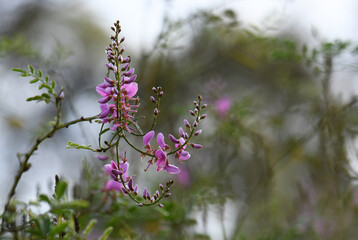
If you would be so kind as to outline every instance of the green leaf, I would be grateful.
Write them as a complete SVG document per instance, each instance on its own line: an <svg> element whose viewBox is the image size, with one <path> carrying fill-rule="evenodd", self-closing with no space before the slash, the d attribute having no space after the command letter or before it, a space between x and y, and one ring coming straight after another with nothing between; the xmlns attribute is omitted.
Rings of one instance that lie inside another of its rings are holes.
<svg viewBox="0 0 358 240"><path fill-rule="evenodd" d="M31 73L32 75L34 73L34 69L32 65L30 65L28 66Z"/></svg>
<svg viewBox="0 0 358 240"><path fill-rule="evenodd" d="M46 203L51 204L51 202L50 198L46 195L42 194L40 194L38 198L39 198L39 201L48 202Z"/></svg>
<svg viewBox="0 0 358 240"><path fill-rule="evenodd" d="M45 93L44 92L41 96L44 98L49 99L51 99L50 95L49 95Z"/></svg>
<svg viewBox="0 0 358 240"><path fill-rule="evenodd" d="M12 71L16 72L20 72L21 73L26 74L26 71L18 68L13 68Z"/></svg>
<svg viewBox="0 0 358 240"><path fill-rule="evenodd" d="M113 227L109 226L111 227L109 227L105 230L103 234L99 239L102 240L106 240L109 236L113 230Z"/></svg>
<svg viewBox="0 0 358 240"><path fill-rule="evenodd" d="M64 181L60 181L56 184L55 189L55 193L56 199L60 200L62 196L63 196L67 189L67 183Z"/></svg>
<svg viewBox="0 0 358 240"><path fill-rule="evenodd" d="M40 89L45 88L52 91L51 87L46 84L42 84L39 86L39 90L42 90Z"/></svg>
<svg viewBox="0 0 358 240"><path fill-rule="evenodd" d="M38 70L38 75L40 79L43 75L41 70Z"/></svg>
<svg viewBox="0 0 358 240"><path fill-rule="evenodd" d="M88 224L84 230L83 233L84 237L87 238L87 237L93 228L94 226L97 222L97 221L96 219L92 219Z"/></svg>
<svg viewBox="0 0 358 240"><path fill-rule="evenodd" d="M55 80L54 82L52 79L51 84L52 89L56 88L55 87Z"/></svg>
<svg viewBox="0 0 358 240"><path fill-rule="evenodd" d="M59 210L63 211L65 209L74 209L74 210L78 209L85 208L89 207L89 202L84 200L72 200L74 201L59 203L61 204L55 205L57 206L52 209L55 210Z"/></svg>
<svg viewBox="0 0 358 240"><path fill-rule="evenodd" d="M37 82L41 79L36 78L32 80L28 83L32 84Z"/></svg>
<svg viewBox="0 0 358 240"><path fill-rule="evenodd" d="M49 234L50 239L51 238L54 237L58 234L61 234L66 229L69 224L68 222L63 222L59 224L56 227L52 228Z"/></svg>
<svg viewBox="0 0 358 240"><path fill-rule="evenodd" d="M101 135L108 131L109 130L111 129L109 128L107 128L103 130L98 134Z"/></svg>
<svg viewBox="0 0 358 240"><path fill-rule="evenodd" d="M30 97L25 100L27 101L43 101L43 98L40 96L33 96L35 97Z"/></svg>
<svg viewBox="0 0 358 240"><path fill-rule="evenodd" d="M92 149L91 146L92 145L81 145L71 142L67 142L66 149L85 149L90 150L95 152L97 150Z"/></svg>

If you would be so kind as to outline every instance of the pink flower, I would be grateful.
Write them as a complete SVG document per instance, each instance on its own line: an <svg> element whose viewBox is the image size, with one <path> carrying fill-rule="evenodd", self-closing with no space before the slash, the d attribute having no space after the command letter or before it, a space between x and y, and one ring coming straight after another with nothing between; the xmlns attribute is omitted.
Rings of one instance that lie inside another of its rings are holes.
<svg viewBox="0 0 358 240"><path fill-rule="evenodd" d="M225 116L230 109L232 104L232 100L229 97L225 96L216 100L215 105L216 110L219 115L221 116Z"/></svg>
<svg viewBox="0 0 358 240"><path fill-rule="evenodd" d="M122 183L120 183L114 180L109 180L106 184L105 189L108 191L113 190L117 191L121 191L123 186Z"/></svg>
<svg viewBox="0 0 358 240"><path fill-rule="evenodd" d="M191 181L190 174L187 168L186 167L182 167L181 170L181 172L177 175L177 179L179 183L180 184L184 187L188 187L190 185Z"/></svg>
<svg viewBox="0 0 358 240"><path fill-rule="evenodd" d="M149 132L143 136L143 143L145 146L150 145L150 142L153 137L155 133L154 131L151 131Z"/></svg>

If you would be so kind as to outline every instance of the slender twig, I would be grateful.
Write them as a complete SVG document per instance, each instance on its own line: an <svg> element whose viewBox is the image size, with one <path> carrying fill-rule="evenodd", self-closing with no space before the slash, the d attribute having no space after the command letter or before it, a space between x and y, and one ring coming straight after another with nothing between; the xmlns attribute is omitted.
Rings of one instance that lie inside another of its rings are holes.
<svg viewBox="0 0 358 240"><path fill-rule="evenodd" d="M15 191L20 180L24 172L26 172L32 166L28 162L30 158L33 154L38 148L41 143L48 138L52 137L56 131L70 126L77 123L87 121L91 121L98 118L98 115L86 118L84 117L64 123L60 124L60 101L56 102L57 113L56 120L55 124L50 131L49 131L41 137L37 138L35 142L28 152L22 155L24 158L22 161L20 157L20 166L14 178L14 180L9 192L3 213L3 218L1 226L1 230L0 232L4 232L5 220L5 213L9 210L11 198L15 195Z"/></svg>

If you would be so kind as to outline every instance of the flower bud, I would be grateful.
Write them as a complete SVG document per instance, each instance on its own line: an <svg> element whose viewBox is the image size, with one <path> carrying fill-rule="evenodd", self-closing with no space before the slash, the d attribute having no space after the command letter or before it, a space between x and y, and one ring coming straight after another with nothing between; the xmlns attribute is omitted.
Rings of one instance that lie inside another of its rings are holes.
<svg viewBox="0 0 358 240"><path fill-rule="evenodd" d="M191 110L189 110L189 113L193 116L195 116L195 113Z"/></svg>
<svg viewBox="0 0 358 240"><path fill-rule="evenodd" d="M123 62L123 63L127 63L130 62L131 58L130 60L130 57L128 57L124 59Z"/></svg>
<svg viewBox="0 0 358 240"><path fill-rule="evenodd" d="M179 131L179 133L181 137L184 137L185 132L184 132L182 128L180 126Z"/></svg>
<svg viewBox="0 0 358 240"><path fill-rule="evenodd" d="M207 106L207 104L205 104L201 107L204 108L208 107Z"/></svg>
<svg viewBox="0 0 358 240"><path fill-rule="evenodd" d="M201 119L205 119L207 115L208 114L204 114L199 118Z"/></svg>
<svg viewBox="0 0 358 240"><path fill-rule="evenodd" d="M164 205L161 203L160 203L157 205L161 208L164 208Z"/></svg>
<svg viewBox="0 0 358 240"><path fill-rule="evenodd" d="M157 108L155 108L154 111L154 115L158 115L159 112Z"/></svg>
<svg viewBox="0 0 358 240"><path fill-rule="evenodd" d="M121 55L125 50L125 46L123 46L119 52Z"/></svg>
<svg viewBox="0 0 358 240"><path fill-rule="evenodd" d="M124 73L122 74L126 76L131 76L134 72L134 68L131 68L131 69Z"/></svg>
<svg viewBox="0 0 358 240"><path fill-rule="evenodd" d="M122 192L126 194L128 194L128 192L123 186L122 188Z"/></svg>
<svg viewBox="0 0 358 240"><path fill-rule="evenodd" d="M169 134L169 139L174 143L178 144L179 142L179 140L175 138L172 134Z"/></svg>
<svg viewBox="0 0 358 240"><path fill-rule="evenodd" d="M189 137L187 133L184 133L184 139L188 139Z"/></svg>
<svg viewBox="0 0 358 240"><path fill-rule="evenodd" d="M171 196L171 193L166 193L165 197L164 195L165 198Z"/></svg>
<svg viewBox="0 0 358 240"><path fill-rule="evenodd" d="M130 180L128 182L128 188L132 191L134 191L133 185L133 181L131 177Z"/></svg>
<svg viewBox="0 0 358 240"><path fill-rule="evenodd" d="M129 67L129 63L126 63L126 65L125 63L121 69L123 71L125 70Z"/></svg>
<svg viewBox="0 0 358 240"><path fill-rule="evenodd" d="M194 120L193 127L197 127L198 124L196 120L195 122Z"/></svg>
<svg viewBox="0 0 358 240"><path fill-rule="evenodd" d="M118 58L118 60L121 64L123 62L123 58L121 54Z"/></svg>
<svg viewBox="0 0 358 240"><path fill-rule="evenodd" d="M125 39L125 37L123 37L120 39L120 43L122 43Z"/></svg>
<svg viewBox="0 0 358 240"><path fill-rule="evenodd" d="M150 98L151 102L156 103L156 101L154 97L152 95Z"/></svg>
<svg viewBox="0 0 358 240"><path fill-rule="evenodd" d="M202 132L201 128L200 130L198 130L193 134L197 136L201 134Z"/></svg>
<svg viewBox="0 0 358 240"><path fill-rule="evenodd" d="M98 155L97 158L98 159L102 161L104 161L108 159L108 157L104 155Z"/></svg>
<svg viewBox="0 0 358 240"><path fill-rule="evenodd" d="M202 101L202 98L200 94L198 94L198 100L201 101Z"/></svg>
<svg viewBox="0 0 358 240"><path fill-rule="evenodd" d="M160 97L163 96L164 92L162 90L159 94Z"/></svg>
<svg viewBox="0 0 358 240"><path fill-rule="evenodd" d="M190 128L190 126L189 122L185 119L184 118L184 123L186 127Z"/></svg>
<svg viewBox="0 0 358 240"><path fill-rule="evenodd" d="M143 198L146 199L147 199L147 195L148 191L147 193L147 188L144 188L143 194Z"/></svg>
<svg viewBox="0 0 358 240"><path fill-rule="evenodd" d="M161 183L159 186L162 191L164 188L164 187Z"/></svg>
<svg viewBox="0 0 358 240"><path fill-rule="evenodd" d="M154 86L152 89L153 92L157 93L157 90Z"/></svg>
<svg viewBox="0 0 358 240"><path fill-rule="evenodd" d="M143 203L138 203L137 205L138 207L142 207L143 205Z"/></svg>
<svg viewBox="0 0 358 240"><path fill-rule="evenodd" d="M202 145L198 144L191 144L192 147L198 149L202 148Z"/></svg>

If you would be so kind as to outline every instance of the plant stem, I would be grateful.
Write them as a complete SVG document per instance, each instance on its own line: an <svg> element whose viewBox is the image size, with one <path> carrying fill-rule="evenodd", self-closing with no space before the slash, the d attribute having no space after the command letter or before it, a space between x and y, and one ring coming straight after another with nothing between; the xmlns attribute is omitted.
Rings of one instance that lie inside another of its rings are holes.
<svg viewBox="0 0 358 240"><path fill-rule="evenodd" d="M41 137L37 138L35 142L31 148L23 155L24 159L22 161L20 158L20 166L14 178L14 180L9 192L7 199L2 216L3 217L1 227L0 233L4 233L5 220L7 211L9 210L11 198L15 195L15 191L20 180L24 172L26 172L32 166L28 162L30 158L37 149L40 144L45 140L52 137L57 130L68 127L74 124L81 122L87 121L91 121L99 117L97 115L86 118L82 117L78 119L61 124L60 123L60 103L56 103L57 111L56 122L50 131L45 134Z"/></svg>

